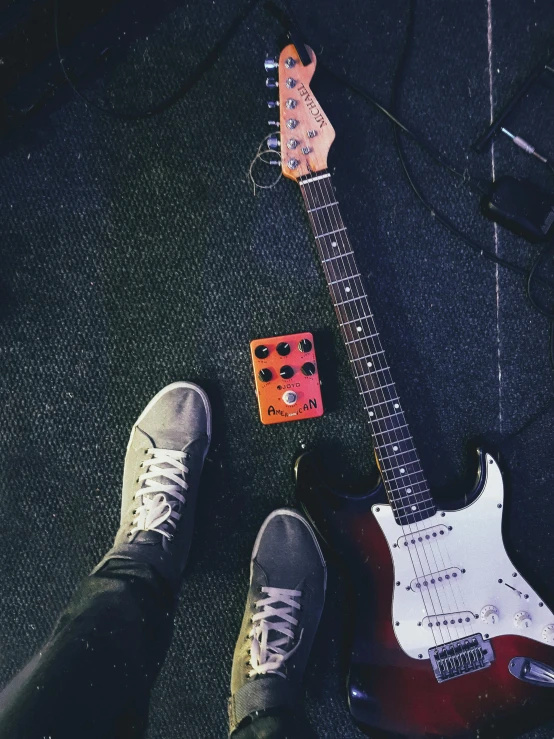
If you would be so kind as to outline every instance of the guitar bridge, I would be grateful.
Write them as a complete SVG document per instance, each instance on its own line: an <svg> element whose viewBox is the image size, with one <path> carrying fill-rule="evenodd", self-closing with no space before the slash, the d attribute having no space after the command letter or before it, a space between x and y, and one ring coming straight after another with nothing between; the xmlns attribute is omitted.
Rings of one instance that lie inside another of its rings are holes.
<svg viewBox="0 0 554 739"><path fill-rule="evenodd" d="M491 642L484 640L480 633L472 636L450 642L430 649L429 655L437 681L441 683L451 679L484 669L490 666L495 658Z"/></svg>

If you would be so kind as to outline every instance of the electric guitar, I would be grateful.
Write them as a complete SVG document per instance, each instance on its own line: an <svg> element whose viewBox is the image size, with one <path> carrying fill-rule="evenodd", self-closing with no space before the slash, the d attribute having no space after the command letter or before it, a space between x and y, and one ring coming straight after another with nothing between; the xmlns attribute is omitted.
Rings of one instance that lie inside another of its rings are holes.
<svg viewBox="0 0 554 739"><path fill-rule="evenodd" d="M295 465L298 499L317 530L346 560L356 586L357 609L348 681L348 704L355 721L376 737L376 731L408 737L492 737L500 739L517 735L554 716L554 614L513 565L505 550L501 531L504 497L501 471L492 455L479 450L478 481L464 507L438 505L431 493L391 373L347 232L342 220L327 165L327 155L335 133L309 86L317 64L313 51L307 47L310 63L303 64L293 44L284 49L278 60L266 60L266 69L278 69L278 80L269 80L269 86L279 86L282 174L299 183L361 401L368 415L380 477L377 489L358 495L334 487L309 453L301 456Z"/></svg>

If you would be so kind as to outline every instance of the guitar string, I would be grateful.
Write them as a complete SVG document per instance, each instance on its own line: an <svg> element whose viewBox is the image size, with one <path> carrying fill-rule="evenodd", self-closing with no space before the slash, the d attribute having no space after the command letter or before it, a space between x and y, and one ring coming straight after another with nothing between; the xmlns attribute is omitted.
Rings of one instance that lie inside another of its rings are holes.
<svg viewBox="0 0 554 739"><path fill-rule="evenodd" d="M459 624L462 611L456 595L456 592L453 586L452 579L448 573L444 573L444 577L447 582L447 588L440 591L435 587L437 597L439 600L442 614L455 614L459 617L456 620ZM434 545L430 549L429 553L433 560L434 564L434 571L428 573L422 572L422 579L424 583L423 577L425 574L430 575L437 573L439 582L441 577L440 572L446 569L443 553L440 546L439 541L435 541L431 539L430 543ZM332 230L344 229L344 223L337 220L337 214L332 213L332 218L328 213L330 209L327 205L337 201L331 183L326 183L327 199L323 198L329 218L330 227L332 224L333 218L334 220L336 228L330 229ZM404 476L408 479L408 485L412 484L413 485L417 484L411 480L412 476L423 475L423 471L421 468L421 464L414 446L413 453L416 457L417 461L410 460L410 465L419 466L419 470ZM445 624L443 620L442 625L448 626L449 634L451 638L450 629L450 624L455 626L458 639L460 636L459 631L461 627L464 632L464 636L467 635L467 627L464 621L462 621L462 627L456 624L452 624L452 620L450 617ZM401 484L400 479L395 476L391 479L391 470L387 470L383 464L386 475L385 478L391 487L390 483L392 482L396 485L400 486ZM415 524L410 524L410 531L413 536L414 535L421 532L421 526L417 524L415 533L412 527ZM348 324L348 328L344 327L346 336L354 337ZM448 608L444 607L440 593L442 592L448 603ZM430 566L429 560L426 549L424 548L425 557L428 565L428 569L433 570ZM344 232L340 231L347 240L348 251L352 251L347 236ZM323 197L323 181L318 181L321 183L318 188ZM352 265L350 261L350 257L348 257L349 266L352 274L355 274L355 270L352 269ZM342 317L342 310L339 306L335 306L340 317ZM382 389L381 387L370 389L377 394ZM322 232L325 233L330 230L325 223L325 227ZM393 399L385 399L385 403L391 403ZM342 237L338 237L341 241L341 245L344 246L344 241ZM391 435L391 430L387 428L386 431L389 436ZM362 317L358 314L359 322L363 322ZM331 289L333 297L335 297L335 290ZM391 416L395 415L399 416L401 413L390 414ZM442 563L442 565L438 564L438 557ZM337 208L338 216L340 216L340 212ZM399 487L397 487L397 492L400 492ZM358 296L361 300L364 296ZM377 331L375 326L375 333L379 333ZM370 311L370 316L373 317L373 315ZM461 593L458 587L458 591L461 596ZM346 318L348 318L348 313L346 313ZM369 342L367 337L363 337ZM383 398L385 398L384 391L383 392ZM431 596L431 600L434 606L434 604ZM354 257L351 259L355 262ZM420 485L421 481L417 481ZM356 377L357 381L360 378ZM347 258L344 256L343 260ZM436 552L434 547L438 550ZM378 421L383 419L377 419ZM392 430L396 432L396 429ZM453 581L457 584L457 581ZM433 610L438 610L434 608Z"/></svg>
<svg viewBox="0 0 554 739"><path fill-rule="evenodd" d="M462 626L459 625L460 615L465 608L462 608L459 601L452 583L452 578L448 575L447 588L439 588L435 587L440 604L442 613L456 614L459 616L455 619L458 624L452 624L452 618L447 619L449 620L448 631L450 636L450 625L455 626L457 638L461 637L459 635L460 628L464 631L463 636L468 636L466 622L462 620ZM423 577L427 574L430 578L432 574L441 572L439 571L446 569L442 548L442 541L431 539L429 552L434 564L434 572L423 573ZM412 444L413 448L412 452L416 459L416 461L410 460L410 463L419 468L417 471L404 476L405 480L407 477L407 485L404 484L404 490L409 485L413 485L415 487L412 477L424 476L419 456L414 444ZM385 480L390 483L393 482L399 492L402 483L395 473L391 481L391 470L387 469L386 465L382 464L385 475ZM336 202L336 196L331 183L330 178L325 178L330 181L325 183L327 192L327 203ZM415 534L420 533L426 527L425 523L419 522L415 524L415 532L412 527L414 524L410 524L410 533ZM347 247L347 251L353 251L349 239L347 231L340 231L342 244L344 245L342 238L343 234ZM336 227L344 228L344 224L339 210L337 207L338 216L340 217L341 223L338 222L337 214L333 214ZM352 269L351 259L356 265L355 255L347 257L351 273L359 272L357 268ZM370 333L378 333L372 311L369 311L369 315L373 318L373 329L371 329ZM349 324L345 331L346 335L353 339L353 334ZM448 603L448 608L446 609L443 604L441 594L442 592ZM462 599L462 605L466 605L463 602L463 597L457 581L456 582L458 593ZM429 565L429 560L425 546L423 550L426 555L427 564ZM394 411L391 415L399 416L404 413ZM380 335L378 335L379 349L382 350L382 346L380 342ZM383 354L380 359L378 364L383 364ZM393 404L388 400L387 400L387 407ZM391 437L390 429L387 428L388 436ZM385 426L388 427L388 419L385 419ZM406 454L410 457L410 452L404 452L402 456ZM365 337L368 344L372 341ZM442 625L446 625L443 619L441 619ZM384 390L381 394L385 397ZM333 297L335 297L333 289L332 291ZM428 486L426 490L430 493ZM397 456L398 461L400 461L398 454ZM363 289L363 294L365 294L365 289ZM440 560L442 566L438 564ZM382 370L389 372L388 368L387 370ZM394 432L398 431L394 428ZM428 570L432 570L430 566ZM437 577L441 577L439 573ZM327 208L328 212L331 209ZM333 209L335 206L331 206ZM381 388L377 388L379 391ZM407 467L409 465L405 463ZM420 498L422 495L420 492ZM404 498L403 494L401 497Z"/></svg>
<svg viewBox="0 0 554 739"><path fill-rule="evenodd" d="M452 578L448 576L448 587L442 591L448 602L453 604L446 609L444 608L440 594L439 589L435 587L436 594L440 605L442 614L456 614L459 616L456 620L459 625L460 616L465 609L465 604L458 581L455 582L458 590L458 594L462 597L463 610L461 607L452 584ZM333 219L339 235L338 237L341 242L341 246L346 247L345 251L353 251L351 247L350 241L341 216L340 211L337 206L337 213L336 215L333 210L335 206L327 206L325 209L329 216L329 220L331 227ZM441 570L447 569L444 559L442 548L442 541L430 539L430 551L435 567L434 572L427 573L429 577L435 573L440 573ZM324 178L329 181L324 183L323 180L316 181L320 183L319 189L323 199L323 203L327 204L336 202L336 196L330 181L330 177ZM408 485L413 485L415 488L415 483L411 481L412 475L417 477L419 473L423 476L423 472L417 451L414 444L412 444L413 449L412 451L415 456L417 461L415 462L411 460L409 463L405 463L406 465L413 464L419 468L418 472L409 473L403 477L408 478ZM397 492L399 492L398 488L403 484L398 481L401 479L394 476L391 482L390 475L391 470L387 470L385 465L383 463L383 469L385 473L385 480L389 483L394 482L397 487ZM344 260L346 258L350 269L351 274L355 274L358 272L354 255L349 255L341 258ZM382 392L383 399L388 407L392 402L392 399L385 399L384 388L378 387L377 389L373 388L369 392L375 392L378 396L378 390ZM374 317L372 311L368 312L373 321L375 331L370 330L370 333L376 333L379 341L379 350L382 351L382 347L380 344L380 336L375 325ZM410 534L414 535L421 532L425 528L421 529L421 521L415 524L416 528L415 532L413 531L412 526L414 524L410 524ZM354 338L349 323L347 326L343 326L346 335ZM447 626L450 638L452 640L450 632L450 625L452 625L452 619L448 619L449 623L445 624L443 619L441 624ZM462 621L462 629L464 633L463 635L467 637L467 629L472 627L465 626L467 622ZM361 324L364 320L360 315L358 309L357 301L355 300L356 309L358 313L358 318ZM423 550L425 554L425 558L429 567L429 571L431 569L425 546ZM370 342L377 344L373 340L366 337L359 337L364 340L369 344ZM460 626L458 625L454 625L457 633L457 638L460 638L459 632ZM335 292L331 285L330 285L332 296L335 300ZM342 314L339 306L335 306L341 318ZM404 412L400 413L395 411L391 415L400 416ZM438 555L442 563L442 567L438 565L437 556ZM391 436L391 430L387 428L386 431L388 436ZM324 186L326 191L327 198L326 200L323 192ZM452 601L448 594L448 590L449 588L452 599ZM363 294L365 294L363 283L362 288ZM396 434L398 430L393 428L394 433ZM422 579L426 574L424 571L422 574ZM359 295L360 300L363 300L362 295ZM345 318L348 318L348 312L346 312ZM327 225L323 233L327 232ZM340 218L340 224L338 220L337 214ZM354 263L354 269L352 265L351 259ZM331 209L331 215L327 212ZM405 497L401 493L401 499ZM436 546L437 552L433 551ZM430 493L428 486L426 490ZM346 230L338 231L341 228ZM388 368L382 371L389 371ZM389 426L386 421L385 426ZM402 454L408 454L410 453L404 452ZM357 381L361 378L356 377ZM401 440L397 439L399 444ZM333 239L337 235L333 235ZM381 360L379 360L379 364L381 364ZM394 441L390 443L394 445ZM404 485L404 489L406 489L406 485ZM421 498L422 493L419 493ZM374 436L375 441L376 443L376 438ZM378 421L383 419L377 419ZM376 446L379 446L378 442ZM447 546L447 552L449 553ZM448 557L448 558L450 562L450 557ZM433 603L432 597L431 602ZM391 381L392 377L390 377ZM388 419L384 420L388 421ZM423 524L424 528L425 524Z"/></svg>
<svg viewBox="0 0 554 739"><path fill-rule="evenodd" d="M328 238L326 237L316 239L316 242L323 241L322 245L318 245L323 256L322 263L329 283L337 276L333 267L330 262L323 261L323 259L332 255L337 257L333 261L340 259L342 261L346 260L351 274L356 274L357 270L352 265L351 260L346 256L340 255L334 255L333 252L326 254L324 247L328 245L323 239ZM313 211L308 215L312 221L312 226L316 236L327 233L327 226L322 226L319 216L320 211ZM332 195L332 191L327 187L327 199L325 198L321 184L323 180L315 180L320 185L315 185L320 192L320 200L324 205L335 201L334 195ZM346 232L338 229L345 227L340 225L335 216L335 224L337 233L333 235L333 240L340 237L341 245L344 249L345 243L342 236ZM311 188L306 188L306 184L314 185L315 183L303 183L303 192L307 195L306 199L310 207L316 205L316 201L310 203L309 196L313 193L309 192ZM425 613L429 616L429 608L425 598L424 592L420 589L420 593L422 600ZM379 398L379 391L381 392L383 401L390 402L390 398L385 398L384 392L384 388L373 389ZM416 576L418 576L417 570L412 553L411 549L409 546L408 549L412 563L412 567ZM416 552L421 570L421 576L424 576L424 569L419 552L416 547ZM432 593L428 590L427 593L431 602L432 610L436 611ZM351 349L349 344L345 344L348 354L350 354L353 360L357 359ZM334 292L331 285L329 285L333 302L337 303ZM442 605L440 597L435 588L437 598L442 612ZM340 319L342 315L338 305L334 305ZM437 644L435 634L437 633L432 629L435 645ZM444 644L444 636L442 632L442 624L440 628L442 640ZM351 250L346 243L347 248L343 250L346 252ZM404 536L406 532L404 526L401 526ZM356 310L358 313L358 319L361 318L356 304ZM450 635L449 641L453 641L448 628L449 637ZM372 351L370 350L370 354L374 355L376 350ZM428 568L431 569L428 560L426 555ZM359 384L359 379L355 374L357 383ZM319 227L318 229L316 226L316 220ZM347 312L344 318L348 318ZM412 534L412 530L410 526L410 534ZM323 179L330 179L330 177L327 177ZM369 343L368 339L365 340Z"/></svg>

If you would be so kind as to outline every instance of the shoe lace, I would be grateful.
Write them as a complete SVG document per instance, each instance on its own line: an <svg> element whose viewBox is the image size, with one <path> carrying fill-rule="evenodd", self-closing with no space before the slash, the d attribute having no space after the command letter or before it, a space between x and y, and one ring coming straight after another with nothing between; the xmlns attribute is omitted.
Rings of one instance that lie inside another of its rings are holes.
<svg viewBox="0 0 554 739"><path fill-rule="evenodd" d="M289 659L299 647L302 637L303 629L295 646L287 652L286 648L294 638L294 627L298 626L298 621L292 614L295 609L299 610L302 606L294 599L302 596L301 591L267 587L262 587L261 592L266 594L266 598L258 600L255 604L258 611L252 618L253 626L248 636L251 640L249 676L271 673L286 678L285 674L279 671L285 661ZM271 630L281 635L271 641L268 635ZM274 604L284 604L277 608Z"/></svg>
<svg viewBox="0 0 554 739"><path fill-rule="evenodd" d="M154 531L169 539L174 538L172 534L160 527L167 523L176 528L176 523L182 516L176 509L180 503L185 505L186 499L180 490L188 490L188 485L184 476L190 471L183 461L189 456L186 452L155 448L151 448L146 451L148 457L140 465L145 471L139 476L138 481L143 484L134 497L140 501L134 512L136 514L130 534L140 531ZM167 482L160 478L165 478Z"/></svg>

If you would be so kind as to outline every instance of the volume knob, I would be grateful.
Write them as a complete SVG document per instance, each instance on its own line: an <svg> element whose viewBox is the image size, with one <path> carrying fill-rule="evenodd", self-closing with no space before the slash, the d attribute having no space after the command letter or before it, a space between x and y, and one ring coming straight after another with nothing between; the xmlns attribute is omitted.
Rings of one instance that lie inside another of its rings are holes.
<svg viewBox="0 0 554 739"><path fill-rule="evenodd" d="M258 375L259 379L263 382L267 382L271 380L272 378L272 374L271 370L267 368L264 368L259 371Z"/></svg>
<svg viewBox="0 0 554 739"><path fill-rule="evenodd" d="M526 629L530 628L532 624L532 620L531 616L528 612L522 611L515 614L514 619L514 624L517 628L522 629Z"/></svg>
<svg viewBox="0 0 554 739"><path fill-rule="evenodd" d="M290 348L290 344L287 342L281 342L277 345L276 349L279 355L281 356L285 356L289 354L291 349Z"/></svg>
<svg viewBox="0 0 554 739"><path fill-rule="evenodd" d="M499 611L495 606L491 605L486 605L481 611L480 615L482 620L485 624L492 625L496 625L499 619Z"/></svg>
<svg viewBox="0 0 554 739"><path fill-rule="evenodd" d="M305 338L299 341L298 346L298 350L303 353L309 352L312 348L312 344L310 340Z"/></svg>
<svg viewBox="0 0 554 739"><path fill-rule="evenodd" d="M554 624L550 624L543 628L541 635L544 642L550 645L554 646Z"/></svg>
<svg viewBox="0 0 554 739"><path fill-rule="evenodd" d="M258 359L266 359L269 354L269 350L267 346L263 345L258 345L255 349L254 351L255 355Z"/></svg>

